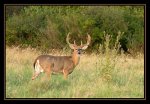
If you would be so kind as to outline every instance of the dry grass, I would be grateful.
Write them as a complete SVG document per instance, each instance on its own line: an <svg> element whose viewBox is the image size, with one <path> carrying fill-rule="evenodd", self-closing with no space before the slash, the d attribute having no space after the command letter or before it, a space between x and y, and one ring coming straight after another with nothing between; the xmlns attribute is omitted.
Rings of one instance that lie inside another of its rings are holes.
<svg viewBox="0 0 150 104"><path fill-rule="evenodd" d="M42 75L32 82L31 78L33 73L33 64L34 60L37 56L41 54L41 53L33 49L29 48L22 50L16 47L11 48L7 46L6 51L6 98L144 98L144 55L139 53L136 57L127 56L123 54L117 56L112 54L108 57L104 54L98 54L100 55L93 54L89 55L85 54L81 56L81 59L79 64L75 69L73 73L69 76L66 82L61 75L52 76L51 80L46 82L41 80L44 75L43 73ZM54 52L53 55L59 55L59 52Z"/></svg>

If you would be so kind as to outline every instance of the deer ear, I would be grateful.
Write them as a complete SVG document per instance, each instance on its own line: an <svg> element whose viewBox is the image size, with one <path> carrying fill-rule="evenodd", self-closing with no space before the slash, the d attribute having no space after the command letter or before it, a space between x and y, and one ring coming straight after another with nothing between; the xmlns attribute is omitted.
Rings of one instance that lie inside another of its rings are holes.
<svg viewBox="0 0 150 104"><path fill-rule="evenodd" d="M88 45L86 45L81 48L84 50L88 48Z"/></svg>

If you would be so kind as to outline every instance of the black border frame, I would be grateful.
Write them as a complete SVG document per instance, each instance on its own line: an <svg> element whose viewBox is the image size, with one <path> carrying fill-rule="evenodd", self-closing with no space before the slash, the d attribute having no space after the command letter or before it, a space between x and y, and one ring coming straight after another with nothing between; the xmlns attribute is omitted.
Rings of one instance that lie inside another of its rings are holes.
<svg viewBox="0 0 150 104"><path fill-rule="evenodd" d="M144 99L142 98L143 99L137 98L116 98L118 99L114 98L99 98L101 99L97 98L99 99L95 98L97 99L89 98L85 99L81 98L70 99L62 98L63 99L57 98L59 99L55 98L51 99L39 98L35 99L37 98L30 98L32 99L24 98L23 99L21 98L22 99L18 98L12 99L6 98L5 94L5 90L6 84L5 85L2 89L3 95L2 93L3 98L0 98L2 101L6 101L6 102L10 101L14 100L12 101L17 101L18 103L18 99L20 103L20 99L22 101L26 100L31 101L36 101L35 103L40 101L42 100L43 102L43 100L47 101L51 100L55 101L58 100L62 101L60 100L82 100L86 101L95 100L93 101L100 100L104 101L108 100L108 102L112 101L113 100L118 100L116 101L120 100L118 101L122 100L121 102L125 100L126 100L128 104L130 100L131 101L135 101L135 99L138 103L142 101L143 102L144 100L144 103L147 99L146 82L146 26L147 28L146 24L147 26L146 16L147 8L148 8L146 4L145 3L143 4L39 4L42 5L93 5L91 6L96 5L114 5L112 6L117 5L143 5L145 8L145 18L144 23L145 29L144 33L145 31L144 44L145 42L144 47L144 54L145 52L144 59L144 85L145 85L144 90L145 94L144 95ZM5 7L7 5L40 5L38 4L3 4L3 9L0 10L3 10L3 15L4 13L3 20L3 25L4 23L3 28L4 28L3 30L4 36L1 38L4 39L4 40L0 42L4 42L1 44L5 44L3 46L2 46L4 54L3 57L4 62L2 62L4 66L3 69L4 67L4 69L1 76L3 76L1 77L5 79L1 82L4 84L6 79L5 67L6 63L5 60L6 59L5 55L6 57L5 53L6 55L5 48L6 50L5 43Z"/></svg>

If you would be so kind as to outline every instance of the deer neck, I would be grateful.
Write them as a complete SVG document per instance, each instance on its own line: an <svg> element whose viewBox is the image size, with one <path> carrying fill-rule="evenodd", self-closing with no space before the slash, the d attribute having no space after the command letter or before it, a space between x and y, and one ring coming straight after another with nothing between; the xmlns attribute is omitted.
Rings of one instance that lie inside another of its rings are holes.
<svg viewBox="0 0 150 104"><path fill-rule="evenodd" d="M80 58L80 57L77 53L73 52L72 57L72 61L73 59L74 66L78 65Z"/></svg>

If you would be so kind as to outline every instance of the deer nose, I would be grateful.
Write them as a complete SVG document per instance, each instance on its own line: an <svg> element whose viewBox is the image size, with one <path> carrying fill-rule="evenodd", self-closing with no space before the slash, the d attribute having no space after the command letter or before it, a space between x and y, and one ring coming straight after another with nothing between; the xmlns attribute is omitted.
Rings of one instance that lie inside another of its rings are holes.
<svg viewBox="0 0 150 104"><path fill-rule="evenodd" d="M83 50L79 49L78 50L78 54L81 54L81 51Z"/></svg>

